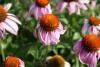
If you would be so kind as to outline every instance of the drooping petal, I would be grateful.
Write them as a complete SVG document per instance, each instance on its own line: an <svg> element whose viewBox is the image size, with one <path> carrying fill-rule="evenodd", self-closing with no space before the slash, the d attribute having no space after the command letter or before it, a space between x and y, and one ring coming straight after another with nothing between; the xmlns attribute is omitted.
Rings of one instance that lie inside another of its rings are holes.
<svg viewBox="0 0 100 67"><path fill-rule="evenodd" d="M4 5L4 9L8 12L9 8L10 9L12 5L13 4L9 3Z"/></svg>
<svg viewBox="0 0 100 67"><path fill-rule="evenodd" d="M81 3L79 3L77 4L80 9L87 10L88 9L86 5Z"/></svg>
<svg viewBox="0 0 100 67"><path fill-rule="evenodd" d="M25 66L24 62L20 59L18 58L20 62L20 67L25 67Z"/></svg>
<svg viewBox="0 0 100 67"><path fill-rule="evenodd" d="M33 34L36 39L38 35L37 34L37 29L34 29Z"/></svg>
<svg viewBox="0 0 100 67"><path fill-rule="evenodd" d="M16 23L11 20L7 19L6 18L5 22L2 23L3 26L6 30L15 35L17 35L18 29L18 27Z"/></svg>
<svg viewBox="0 0 100 67"><path fill-rule="evenodd" d="M82 45L81 40L78 40L74 45L73 49L76 54L76 55L80 53L83 48Z"/></svg>
<svg viewBox="0 0 100 67"><path fill-rule="evenodd" d="M50 4L49 4L45 7L47 12L46 15L48 13L49 14L53 13L52 12Z"/></svg>
<svg viewBox="0 0 100 67"><path fill-rule="evenodd" d="M20 24L22 23L16 18L18 17L14 16L16 15L10 14L6 17L11 20L12 20L12 21L17 23Z"/></svg>
<svg viewBox="0 0 100 67"><path fill-rule="evenodd" d="M80 9L81 8L77 7L77 11L76 14L79 15L80 15Z"/></svg>
<svg viewBox="0 0 100 67"><path fill-rule="evenodd" d="M42 7L38 7L34 2L33 4L30 8L29 10L29 14L35 18L37 20L39 20L41 17L42 16L46 14L51 14L52 12L50 4L46 5L48 6Z"/></svg>
<svg viewBox="0 0 100 67"><path fill-rule="evenodd" d="M99 30L94 26L90 26L88 30L89 32L90 33L98 35L99 34Z"/></svg>
<svg viewBox="0 0 100 67"><path fill-rule="evenodd" d="M58 26L57 30L60 34L64 34L66 30L66 28L65 30L60 22L59 23L59 28Z"/></svg>
<svg viewBox="0 0 100 67"><path fill-rule="evenodd" d="M82 50L79 54L79 59L81 62L81 63L89 65L87 66L90 67L96 67L97 63L97 53L92 52L94 53L90 53L84 50Z"/></svg>
<svg viewBox="0 0 100 67"><path fill-rule="evenodd" d="M1 29L0 32L0 39L4 37L4 33Z"/></svg>
<svg viewBox="0 0 100 67"><path fill-rule="evenodd" d="M82 27L82 33L85 34L88 32L89 24L88 20L86 18Z"/></svg>
<svg viewBox="0 0 100 67"><path fill-rule="evenodd" d="M64 12L64 11L68 4L65 2L58 2L56 7L59 12Z"/></svg>
<svg viewBox="0 0 100 67"><path fill-rule="evenodd" d="M70 15L76 12L77 10L77 3L75 2L70 2L68 5L68 10Z"/></svg>
<svg viewBox="0 0 100 67"><path fill-rule="evenodd" d="M4 28L2 24L3 23L5 22L1 22L0 25L0 30L4 30Z"/></svg>
<svg viewBox="0 0 100 67"><path fill-rule="evenodd" d="M91 3L91 5L94 9L96 6L97 0L92 0Z"/></svg>
<svg viewBox="0 0 100 67"><path fill-rule="evenodd" d="M43 31L40 27L38 30L38 32L39 38L41 42L45 45L49 45L50 43L50 37L48 36L48 32Z"/></svg>
<svg viewBox="0 0 100 67"><path fill-rule="evenodd" d="M58 31L53 31L48 33L50 37L51 43L52 44L57 44L59 41L60 35Z"/></svg>

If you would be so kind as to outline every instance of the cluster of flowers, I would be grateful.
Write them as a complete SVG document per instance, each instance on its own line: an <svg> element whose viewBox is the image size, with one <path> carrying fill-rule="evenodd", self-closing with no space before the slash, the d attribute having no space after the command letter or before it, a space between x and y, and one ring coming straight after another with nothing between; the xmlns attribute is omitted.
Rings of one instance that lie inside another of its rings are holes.
<svg viewBox="0 0 100 67"><path fill-rule="evenodd" d="M65 33L66 30L64 30L62 25L58 18L58 17L53 14L52 15L52 10L50 5L49 0L36 0L30 8L29 12L32 17L35 18L38 22L36 27L33 33L36 38L38 37L41 42L45 45L56 44L59 42L60 35Z"/></svg>
<svg viewBox="0 0 100 67"><path fill-rule="evenodd" d="M29 10L29 14L34 18L36 19L38 23L37 24L36 28L34 30L33 34L37 39L38 37L41 42L42 43L47 46L48 45L53 44L57 44L60 40L59 41L60 35L61 35L65 33L66 29L64 29L62 25L57 16L52 13L52 11L49 0L36 0L32 5ZM74 49L75 53L78 55L79 59L82 62L80 63L86 64L90 67L96 67L97 61L100 57L100 38L98 37L100 33L99 30L100 32L100 19L99 19L94 16L92 16L88 19L90 20L86 19L85 20L84 24L82 28L82 33L84 33L88 32L90 34L88 34L81 39L76 42L73 49ZM5 31L7 31L15 35L17 35L18 31L18 25L16 24L21 24L19 20L18 20L16 16L10 13L8 13L8 11L11 6L11 4L7 4L9 5L1 6L0 4L0 38L3 38L5 34ZM57 9L61 12L63 12L65 7L67 7L68 10L70 15L74 13L80 14L80 9L82 9L87 10L87 6L90 2L90 0L62 0L61 2L57 3ZM18 58L16 57L11 56L7 57L4 61L4 67L25 67L24 62ZM92 0L91 3L94 8L96 4L96 0ZM67 67L66 64L65 67Z"/></svg>
<svg viewBox="0 0 100 67"><path fill-rule="evenodd" d="M52 14L52 11L48 0L36 0L31 7L29 11L30 15L35 18L38 22L36 27L33 33L36 38L39 37L39 39L42 43L46 45L53 44L57 44L59 42L60 34L64 34L65 31L67 31L63 29L63 27L56 16ZM89 65L87 66L90 67L96 67L97 61L100 57L100 40L98 36L99 33L100 35L100 24L99 26L100 22L100 19L96 18L95 16L91 16L89 20L87 19L86 18L84 24L82 28L82 32L83 34L87 32L89 33L81 39L76 42L73 49L74 49L74 51L78 56L81 63ZM83 9L83 10L87 10L87 6L89 6L90 4L88 3L91 3L92 8L93 7L97 6L96 5L96 0L90 0L92 1L88 0L62 0L62 1L57 3L57 10L59 10L59 12L63 12L66 6L68 11L69 11L69 15L73 14L74 13L78 14L78 15L80 14L80 10Z"/></svg>
<svg viewBox="0 0 100 67"><path fill-rule="evenodd" d="M21 24L21 23L14 14L8 13L8 11L10 8L12 4L10 3L9 3L5 5L4 6L0 5L0 37L1 39L5 37L4 36L6 32L7 31L11 33L12 34L17 35L18 31L18 25L16 24ZM4 67L25 67L24 62L20 59L16 57L12 56L8 56L5 60L4 58ZM0 47L0 49L1 49L1 48Z"/></svg>
<svg viewBox="0 0 100 67"><path fill-rule="evenodd" d="M90 67L96 67L97 63L97 61L100 57L100 36L99 38L100 32L100 19L96 18L95 16L91 16L89 19L85 19L84 22L84 24L82 28L82 33L87 35L84 36L84 37L76 42L73 49L78 56L81 63L89 65L87 66ZM87 33L89 34L86 34Z"/></svg>

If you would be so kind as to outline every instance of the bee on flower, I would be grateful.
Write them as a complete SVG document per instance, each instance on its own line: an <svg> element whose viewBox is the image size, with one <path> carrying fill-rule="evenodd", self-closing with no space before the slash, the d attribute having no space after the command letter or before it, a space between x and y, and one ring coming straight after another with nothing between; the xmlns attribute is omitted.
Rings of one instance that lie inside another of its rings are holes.
<svg viewBox="0 0 100 67"><path fill-rule="evenodd" d="M40 18L39 24L38 22L36 29L35 27L35 29L33 33L35 37L39 37L39 39L43 44L48 45L53 44L57 44L60 40L59 41L60 35L64 34L66 30L64 30L62 25L58 19L58 17L52 14L46 14L44 15Z"/></svg>
<svg viewBox="0 0 100 67"><path fill-rule="evenodd" d="M90 3L89 2L89 0L62 0L62 1L57 3L57 10L60 12L64 12L64 11L66 7L70 15L74 13L78 14L79 15L80 14L80 10L83 9L83 10L87 10L87 8L86 4Z"/></svg>
<svg viewBox="0 0 100 67"><path fill-rule="evenodd" d="M88 65L88 67L96 67L97 63L97 61L100 57L100 38L94 34L89 34L85 36L81 39L76 42L73 49L76 55L78 56L81 63L84 64Z"/></svg>
<svg viewBox="0 0 100 67"><path fill-rule="evenodd" d="M16 57L10 56L6 58L4 62L4 67L25 67L25 66L24 62L20 59Z"/></svg>
<svg viewBox="0 0 100 67"><path fill-rule="evenodd" d="M9 4L5 5L4 6L0 5L0 37L3 37L5 33L5 31L7 31L15 35L17 35L18 31L18 25L16 24L22 24L20 22L14 14L8 13L8 9L9 10L11 6L10 2Z"/></svg>
<svg viewBox="0 0 100 67"><path fill-rule="evenodd" d="M45 67L56 67L54 66L59 67L71 67L69 62L65 61L65 60L62 56L58 55L53 55L55 56L51 56L47 57L46 62L46 63Z"/></svg>
<svg viewBox="0 0 100 67"><path fill-rule="evenodd" d="M95 17L96 16L91 16L88 21L88 19L85 19L84 23L82 27L82 33L85 34L86 32L96 34L96 35L100 34L100 19Z"/></svg>
<svg viewBox="0 0 100 67"><path fill-rule="evenodd" d="M35 1L32 5L29 10L29 14L37 20L39 20L40 17L46 14L51 14L52 12L51 7L49 3L49 0L35 0Z"/></svg>

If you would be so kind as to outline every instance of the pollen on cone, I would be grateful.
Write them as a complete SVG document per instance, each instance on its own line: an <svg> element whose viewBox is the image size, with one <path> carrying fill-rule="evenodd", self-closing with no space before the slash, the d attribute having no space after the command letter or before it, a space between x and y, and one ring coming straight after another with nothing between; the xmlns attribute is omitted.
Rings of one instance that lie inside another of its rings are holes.
<svg viewBox="0 0 100 67"><path fill-rule="evenodd" d="M46 7L44 6L48 5L49 1L47 0L36 0L36 5L38 5L40 7Z"/></svg>
<svg viewBox="0 0 100 67"><path fill-rule="evenodd" d="M7 15L6 11L4 10L3 6L0 5L0 22L3 22L5 19Z"/></svg>
<svg viewBox="0 0 100 67"><path fill-rule="evenodd" d="M93 16L91 16L89 20L90 24L95 25L95 26L100 24L100 19L97 18Z"/></svg>
<svg viewBox="0 0 100 67"><path fill-rule="evenodd" d="M7 58L4 63L4 67L19 67L20 66L20 62L18 58L14 57L7 57Z"/></svg>
<svg viewBox="0 0 100 67"><path fill-rule="evenodd" d="M83 44L84 48L90 52L94 52L97 51L100 47L100 41L99 37L98 37L94 34L89 34L85 36L82 41L82 46Z"/></svg>
<svg viewBox="0 0 100 67"><path fill-rule="evenodd" d="M51 14L47 14L43 16L40 20L40 24L43 29L47 31L52 31L56 29L59 25L59 21L57 17L55 15Z"/></svg>

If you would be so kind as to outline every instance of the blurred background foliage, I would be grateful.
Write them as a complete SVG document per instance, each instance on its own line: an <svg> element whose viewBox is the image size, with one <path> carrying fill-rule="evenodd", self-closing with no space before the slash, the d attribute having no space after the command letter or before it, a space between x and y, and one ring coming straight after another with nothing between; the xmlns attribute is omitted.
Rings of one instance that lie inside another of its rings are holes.
<svg viewBox="0 0 100 67"><path fill-rule="evenodd" d="M18 36L11 35L10 33L8 34L7 35L4 40L2 40L1 44L3 44L4 50L6 57L10 55L11 56L15 56L21 58L25 63L26 67L44 67L46 57L50 55L59 54L65 58L71 65L71 67L86 67L86 66L81 64L78 59L75 55L73 51L73 46L76 41L77 40L83 36L83 34L81 32L81 28L83 24L83 20L86 18L88 18L93 14L95 14L95 16L100 17L100 0L98 0L98 2L96 3L98 3L97 7L93 10L89 9L86 11L82 11L82 14L80 15L72 14L74 15L69 15L66 9L65 12L61 13L59 13L56 9L55 11L55 7L56 5L54 3L60 0L51 0L51 4L53 12L53 13L59 17L59 19L64 26L68 28L67 32L63 35L62 35L60 39L61 41L57 45L53 45L46 47L41 44L38 40L39 39L35 39L33 35L33 31L35 27L37 22L36 21L35 19L31 18L28 14L29 7L31 6L34 1L35 0L0 0L0 4L3 5L8 3L12 3L12 6L10 10L8 11L11 13L15 14L19 19L22 23L22 25L19 25L19 31ZM0 67L3 67L3 63L1 55L1 52L0 54ZM97 67L100 67L100 60L99 62Z"/></svg>

